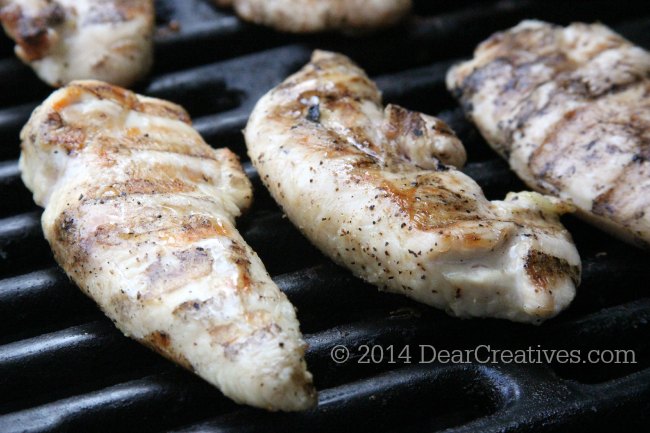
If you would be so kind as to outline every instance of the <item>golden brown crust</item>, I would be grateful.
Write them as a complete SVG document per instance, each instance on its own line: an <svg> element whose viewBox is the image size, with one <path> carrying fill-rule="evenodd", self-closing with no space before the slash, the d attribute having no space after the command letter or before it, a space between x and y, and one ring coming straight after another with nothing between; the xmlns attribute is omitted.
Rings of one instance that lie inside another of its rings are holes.
<svg viewBox="0 0 650 433"><path fill-rule="evenodd" d="M65 11L63 7L56 2L52 2L35 15L29 15L24 12L22 7L17 3L13 3L0 9L0 19L10 37L15 40L22 50L23 59L30 62L41 59L47 55L55 41L52 34L48 29L62 23L65 18Z"/></svg>
<svg viewBox="0 0 650 433"><path fill-rule="evenodd" d="M165 331L156 331L139 340L139 342L143 344L152 350L170 360L178 364L189 371L194 372L194 368L190 361L182 354L173 349L171 342L171 337Z"/></svg>
<svg viewBox="0 0 650 433"><path fill-rule="evenodd" d="M270 26L282 31L302 33L337 30L350 32L355 31L363 31L395 25L407 16L412 6L412 0L276 0L272 1L264 0L213 0L219 7L232 7L242 19L259 24Z"/></svg>
<svg viewBox="0 0 650 433"><path fill-rule="evenodd" d="M480 222L486 230L496 222L502 223L478 204L478 197L466 192L463 184L448 172L452 168L439 161L448 155L438 153L428 154L429 171L424 171L411 156L414 147L405 146L404 142L416 140L418 146L430 141L435 136L442 136L451 141L457 141L455 134L443 121L434 118L428 125L421 114L392 104L387 107L381 126L381 135L377 136L370 125L354 125L365 103L381 104L380 93L375 84L359 69L342 56L327 55L315 57L301 73L300 80L289 79L276 88L280 92L299 88L302 82L312 80L323 84L316 90L311 89L298 93L268 114L271 119L283 120L288 113L300 113L292 127L296 136L295 141L306 146L321 146L329 158L345 158L349 169L339 175L349 183L365 184L377 190L379 199L388 198L394 203L396 211L406 216L411 223L403 229L410 230L435 231L460 227L467 222ZM334 113L347 124L343 130L321 125L320 114ZM449 231L448 237L458 243L464 241L464 237L457 238ZM469 238L467 247L477 244L477 240ZM342 68L353 69L342 74ZM389 181L386 174L391 173Z"/></svg>
<svg viewBox="0 0 650 433"><path fill-rule="evenodd" d="M190 117L185 109L178 105L165 100L139 97L134 93L126 89L103 82L86 80L71 83L67 88L66 97L60 99L53 105L54 111L59 111L76 102L88 92L100 100L108 100L113 101L126 109L147 114L154 116L178 120L191 125Z"/></svg>
<svg viewBox="0 0 650 433"><path fill-rule="evenodd" d="M432 231L449 228L467 221L477 221L482 219L475 201L443 186L445 182L434 174L423 174L418 176L415 181L408 179L398 184L388 181L382 181L379 187L380 191L385 192L386 196L393 200L401 211L408 217L414 228L423 231Z"/></svg>
<svg viewBox="0 0 650 433"><path fill-rule="evenodd" d="M576 285L579 283L580 269L576 266L571 266L566 260L555 257L537 250L531 250L526 257L524 266L528 274L533 282L539 290L548 290L556 285L558 280L564 278L568 275L573 280Z"/></svg>
<svg viewBox="0 0 650 433"><path fill-rule="evenodd" d="M225 149L211 149L190 125L186 112L175 104L139 95L101 82L75 82L57 91L38 107L21 133L23 151L20 163L24 181L34 193L37 202L45 206L42 220L43 230L59 264L83 291L89 295L127 336L131 336L164 356L193 371L215 385L234 400L273 410L304 410L316 404L315 390L304 360L305 348L293 307L271 279L259 259L237 232L233 222L251 202L252 187L235 154Z"/></svg>
<svg viewBox="0 0 650 433"><path fill-rule="evenodd" d="M566 208L556 200L533 193L521 193L507 197L504 202L488 201L477 184L457 169L465 159L464 149L451 130L438 119L391 105L383 108L380 92L363 71L341 54L316 51L308 64L262 98L251 115L245 133L249 154L264 183L295 225L316 245L332 259L382 289L402 294L463 316L488 316L528 322L554 316L573 298L575 282L559 268L548 271L549 293L535 293L536 284L524 269L524 259L529 250L537 249L579 268L579 258L567 232L558 221L558 213Z"/></svg>

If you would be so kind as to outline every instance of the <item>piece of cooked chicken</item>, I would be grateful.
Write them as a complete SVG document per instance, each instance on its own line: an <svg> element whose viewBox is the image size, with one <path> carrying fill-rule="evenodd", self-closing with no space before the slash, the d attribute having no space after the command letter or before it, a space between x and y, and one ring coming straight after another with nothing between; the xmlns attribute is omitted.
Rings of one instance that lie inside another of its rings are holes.
<svg viewBox="0 0 650 433"><path fill-rule="evenodd" d="M315 404L316 396L303 356L305 348L293 306L273 282L261 262L234 227L235 219L251 202L252 188L235 155L227 149L212 150L192 127L187 113L176 104L135 94L98 81L76 81L53 93L33 114L21 133L22 151L20 162L23 179L38 204L46 207L42 219L43 230L57 260L74 282L99 305L123 332L206 379L235 401L272 410L303 410Z"/></svg>
<svg viewBox="0 0 650 433"><path fill-rule="evenodd" d="M6 32L16 43L15 52L22 61L31 66L43 81L57 87L78 79L96 79L123 86L129 86L146 75L151 67L153 52L154 9L152 0L0 0L0 19Z"/></svg>
<svg viewBox="0 0 650 433"><path fill-rule="evenodd" d="M565 28L538 21L525 21L510 30L495 34L476 49L473 59L449 70L447 86L461 101L469 118L474 121L485 138L509 162L512 169L531 187L539 191L555 195L573 203L581 217L629 242L648 248L650 241L650 53L632 44L603 25L576 23Z"/></svg>
<svg viewBox="0 0 650 433"><path fill-rule="evenodd" d="M291 220L318 247L338 263L346 266L358 276L386 290L402 294L462 317L485 316L535 323L555 315L573 300L580 273L580 259L569 234L560 223L558 214L568 210L559 200L529 192L508 195L505 201L487 201L477 183L449 164L459 166L466 160L463 146L448 127L438 119L391 105L383 109L380 93L363 71L342 55L317 50L309 64L263 97L254 109L245 131L248 152L263 181Z"/></svg>
<svg viewBox="0 0 650 433"><path fill-rule="evenodd" d="M245 20L272 27L282 31L298 33L304 33L333 30L348 31L362 31L394 25L400 21L410 12L413 0L261 0L214 0L217 5L224 7L233 7L237 14Z"/></svg>

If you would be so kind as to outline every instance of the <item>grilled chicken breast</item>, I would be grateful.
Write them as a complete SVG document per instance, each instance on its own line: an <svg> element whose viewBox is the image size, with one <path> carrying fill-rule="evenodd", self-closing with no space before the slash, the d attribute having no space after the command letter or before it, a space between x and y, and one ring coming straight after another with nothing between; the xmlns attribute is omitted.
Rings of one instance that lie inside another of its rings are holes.
<svg viewBox="0 0 650 433"><path fill-rule="evenodd" d="M15 51L20 59L31 66L42 80L53 86L60 86L77 79L96 79L123 86L129 86L147 74L152 64L154 13L153 0L0 0L0 18L6 32L16 43Z"/></svg>
<svg viewBox="0 0 650 433"><path fill-rule="evenodd" d="M457 169L465 160L464 149L451 130L440 120L393 105L383 108L379 91L363 72L344 56L320 51L314 53L311 63L264 96L253 111L245 131L248 152L263 181L291 220L318 247L338 263L346 266L358 276L388 291L402 294L462 317L485 316L535 323L553 316L568 305L574 296L580 273L580 260L569 234L559 222L558 214L568 210L559 200L529 192L508 195L505 201L488 201L477 184Z"/></svg>
<svg viewBox="0 0 650 433"><path fill-rule="evenodd" d="M650 53L633 45L603 25L573 24L565 28L538 21L525 21L510 30L496 34L480 45L475 52L474 58L451 69L448 75L448 86L461 100L467 114L476 124L486 139L510 164L513 170L533 189L558 196L576 206L580 216L625 240L647 248L650 242Z"/></svg>
<svg viewBox="0 0 650 433"><path fill-rule="evenodd" d="M393 25L400 21L411 11L412 0L251 0L214 0L220 6L233 7L237 14L246 20L259 24L270 26L282 31L298 33L313 32L332 30L353 31L361 31Z"/></svg>
<svg viewBox="0 0 650 433"><path fill-rule="evenodd" d="M201 376L235 401L273 410L301 410L314 405L316 396L303 358L305 347L293 307L272 281L259 259L235 229L234 218L251 203L252 189L235 155L227 149L212 150L191 126L187 113L175 104L143 96L97 81L76 81L53 93L34 113L22 131L22 152L20 163L23 179L38 204L46 207L42 219L43 230L61 267L87 295L94 299L121 331Z"/></svg>

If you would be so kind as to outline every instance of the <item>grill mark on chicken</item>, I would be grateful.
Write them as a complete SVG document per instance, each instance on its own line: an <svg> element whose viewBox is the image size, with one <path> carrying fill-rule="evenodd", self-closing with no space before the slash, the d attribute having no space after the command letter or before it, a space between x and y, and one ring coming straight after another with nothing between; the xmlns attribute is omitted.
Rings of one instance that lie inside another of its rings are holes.
<svg viewBox="0 0 650 433"><path fill-rule="evenodd" d="M237 337L241 331L235 324L231 323L215 324L208 320L206 320L211 310L223 308L214 298L204 301L194 300L186 302L178 306L173 312L174 315L185 321L192 320L198 320L205 324L212 339L212 345L221 347L224 351L225 356L231 361L235 361L245 349L254 344L261 339L270 336L276 336L281 333L282 329L279 325L275 324L268 325L269 317L268 311L260 310L254 310L245 314L244 318L247 325L257 329L254 334L243 340ZM284 347L284 342L278 342L279 347Z"/></svg>
<svg viewBox="0 0 650 433"><path fill-rule="evenodd" d="M196 170L191 167L186 166L178 167L177 165L166 163L154 163L149 167L144 167L136 166L131 170L126 173L132 177L140 177L144 178L150 174L157 173L167 181L178 181L181 179L185 179L193 184L212 183L214 179L211 175L200 170Z"/></svg>
<svg viewBox="0 0 650 433"><path fill-rule="evenodd" d="M123 245L150 243L166 244L173 247L194 243L201 240L224 236L230 236L231 232L220 221L201 215L193 215L177 217L162 213L146 215L134 218L126 224L101 224L83 236L77 222L84 219L83 206L96 206L97 200L88 200L83 202L76 208L67 209L58 217L54 227L54 235L57 242L52 248L60 262L67 261L69 267L76 272L84 271L84 265L88 260L88 255L97 246L112 247ZM196 276L204 276L211 269L205 265L212 260L193 262L194 267L203 269L192 269L188 266L182 266L175 271L171 268L162 268L160 258L148 268L148 272L164 277L152 278L152 283L166 277L176 282L170 283L179 286L187 281L186 277L192 277L191 272L197 270ZM236 265L240 267L245 263L245 251L239 250L234 255ZM188 256L181 251L173 253L180 265L188 261ZM207 255L201 247L195 255L197 257ZM247 272L245 279L250 284L251 278ZM69 254L69 260L64 259Z"/></svg>
<svg viewBox="0 0 650 433"><path fill-rule="evenodd" d="M579 283L579 278L580 272L578 267L570 265L566 260L555 257L537 250L531 250L526 257L524 266L531 279L539 290L549 291L554 287L558 279L564 278L568 275L573 280L576 285Z"/></svg>
<svg viewBox="0 0 650 433"><path fill-rule="evenodd" d="M99 100L110 100L129 110L160 117L181 121L188 124L192 124L188 114L181 106L162 100L144 97L138 98L134 93L122 88L105 83L94 81L77 81L66 87L68 90L65 95L58 99L53 106L55 111L59 111L74 103L78 102L84 95L89 93Z"/></svg>
<svg viewBox="0 0 650 433"><path fill-rule="evenodd" d="M235 229L235 218L252 203L252 187L235 154L226 149L211 149L191 127L187 114L178 106L96 82L76 82L52 94L33 114L21 133L22 143L20 165L24 182L34 193L35 202L45 206L42 220L43 230L60 265L85 293L92 298L123 332L211 382L233 400L272 410L301 411L315 404L316 396L304 359L305 348L293 307L271 279L260 260Z"/></svg>
<svg viewBox="0 0 650 433"><path fill-rule="evenodd" d="M145 75L152 63L152 42L154 26L153 0L1 0L0 18L7 34L16 42L15 52L20 59L31 66L42 80L53 86L60 86L76 79L100 79L122 85L130 85Z"/></svg>
<svg viewBox="0 0 650 433"><path fill-rule="evenodd" d="M446 189L443 179L439 179L435 174L417 175L415 182L408 180L400 185L387 181L382 181L379 187L399 208L409 219L409 228L413 227L421 231L433 231L458 225L462 225L463 221L476 221L482 219L477 213L478 208L475 201L459 193Z"/></svg>
<svg viewBox="0 0 650 433"><path fill-rule="evenodd" d="M83 149L87 141L93 139L99 144L96 148L97 153L102 155L110 166L117 153L121 152L146 151L171 152L197 158L214 159L214 155L202 146L197 146L196 139L186 139L172 144L163 142L159 138L137 128L129 128L125 132L119 131L119 140L102 135L102 126L93 127L89 125L79 126L65 122L59 113L67 107L81 101L86 97L94 97L100 100L107 100L112 101L133 111L148 115L176 120L189 124L191 123L187 114L165 102L160 104L152 103L147 100L141 101L119 88L101 83L78 82L66 87L70 90L54 103L51 111L48 111L44 132L47 137L46 145L55 148L59 148L70 156ZM108 121L108 115L100 113L100 117Z"/></svg>
<svg viewBox="0 0 650 433"><path fill-rule="evenodd" d="M578 110L571 110L563 114L562 119L555 123L550 129L546 137L540 144L531 154L528 161L528 164L534 174L540 179L544 179L546 188L544 188L545 192L553 193L558 191L562 186L562 182L561 178L556 178L553 173L556 162L566 157L565 153L556 151L560 148L558 141L558 137L562 132L566 125L574 121ZM530 114L526 116L526 121L534 116L534 114ZM524 120L517 122L523 127Z"/></svg>
<svg viewBox="0 0 650 433"><path fill-rule="evenodd" d="M145 299L160 296L173 291L186 285L187 280L197 280L207 276L212 272L213 260L206 250L200 247L191 248L179 251L175 251L170 255L160 255L155 262L148 266L146 270L150 285L148 291L142 294Z"/></svg>
<svg viewBox="0 0 650 433"><path fill-rule="evenodd" d="M455 168L465 162L465 150L448 126L438 119L391 105L383 108L379 91L362 70L344 56L317 50L309 64L264 96L253 111L245 131L248 152L264 184L291 220L311 241L336 262L349 268L358 276L385 290L400 293L460 316L488 316L535 323L554 315L567 306L574 294L575 284L570 275L557 271L557 278L548 283L553 293L535 293L535 284L523 265L530 249L536 249L579 268L579 257L568 233L559 222L558 215L571 209L559 201L533 193L510 194L505 201L487 201L477 184ZM308 118L315 103L319 106L318 123Z"/></svg>
<svg viewBox="0 0 650 433"><path fill-rule="evenodd" d="M146 2L135 0L112 0L108 2L106 1L101 3L92 5L89 9L87 14L84 18L82 25L96 24L101 23L110 23L114 24L132 20L138 16L148 13L150 9Z"/></svg>
<svg viewBox="0 0 650 433"><path fill-rule="evenodd" d="M237 360L242 354L243 350L249 346L259 344L263 341L273 339L283 330L276 324L271 324L257 330L249 337L243 341L235 342L226 342L222 344L224 348L225 357L230 360L233 361Z"/></svg>
<svg viewBox="0 0 650 433"><path fill-rule="evenodd" d="M646 248L650 246L650 179L646 159L637 156L649 153L650 129L650 54L632 44L602 25L573 24L565 28L535 21L526 21L512 29L496 34L478 47L473 60L455 67L448 74L448 86L459 99L488 142L503 156L509 159L510 165L530 187L557 195L576 204L582 217L625 240Z"/></svg>
<svg viewBox="0 0 650 433"><path fill-rule="evenodd" d="M68 238L71 248L73 243L81 242L86 244L97 243L104 245L117 245L129 242L138 242L143 241L164 243L173 246L196 242L200 240L232 235L232 230L227 228L222 221L203 215L187 215L175 216L158 209L148 209L142 210L133 205L129 211L140 210L142 215L133 218L129 221L119 224L111 223L98 225L93 231L89 231L84 237ZM91 207L97 206L99 201L89 200L81 205ZM68 211L61 227L67 229L67 221L73 218L67 216L72 212ZM75 212L77 221L83 217L83 213ZM114 203L110 207L117 207Z"/></svg>
<svg viewBox="0 0 650 433"><path fill-rule="evenodd" d="M57 3L50 3L34 15L28 15L23 12L23 8L18 3L12 3L0 9L0 19L5 27L7 32L14 38L22 51L23 58L29 62L40 59L46 56L50 49L53 43L52 37L47 30L62 23L65 17L65 12L61 5ZM4 5L0 2L0 6Z"/></svg>
<svg viewBox="0 0 650 433"><path fill-rule="evenodd" d="M85 143L86 135L82 129L65 125L57 111L52 111L48 113L45 125L48 141L48 145L53 148L59 148L69 155L71 155L82 149Z"/></svg>
<svg viewBox="0 0 650 433"><path fill-rule="evenodd" d="M252 278L250 271L251 262L248 257L248 253L245 247L236 241L231 244L230 251L232 259L237 266L239 271L238 273L237 288L240 290L245 291L249 290L251 286Z"/></svg>
<svg viewBox="0 0 650 433"><path fill-rule="evenodd" d="M85 265L88 260L88 256L89 252L87 243L82 241L79 236L79 230L76 218L77 214L74 211L66 210L59 215L54 224L53 229L53 236L57 244L66 245L67 247L61 249L53 248L53 252L58 263L67 268L72 270L75 274L83 274Z"/></svg>
<svg viewBox="0 0 650 433"><path fill-rule="evenodd" d="M133 177L123 182L117 182L109 186L103 187L99 187L95 190L89 190L87 193L88 198L98 198L102 197L107 198L118 196L126 197L134 194L149 195L179 193L188 193L196 190L196 186L188 184L178 179L159 179L137 178Z"/></svg>
<svg viewBox="0 0 650 433"><path fill-rule="evenodd" d="M367 31L371 29L393 25L402 20L409 12L412 6L412 0L276 0L272 1L262 0L213 0L219 7L232 7L241 18L259 24L270 26L282 31L298 33L304 33L333 30L348 32Z"/></svg>
<svg viewBox="0 0 650 433"><path fill-rule="evenodd" d="M382 171L387 170L396 172L413 170L414 166L405 166L403 162L421 162L411 156L413 149L412 140L418 140L422 137L429 144L427 126L421 114L390 104L386 110L387 116L382 129L386 132L385 136L392 144L389 148L375 143L364 126L348 126L341 130L330 128L319 128L319 132L328 138L319 143L327 147L329 156L354 157L354 162L350 163L349 177L354 182L371 182L397 205L400 211L409 217L414 226L421 230L435 230L453 225L460 221L481 218L471 214L476 210L471 199L446 189L444 183L433 174L419 174L415 182L407 179L403 185L383 180ZM346 80L350 88L340 82L326 90L302 92L292 105L277 107L271 116L280 119L288 112L307 112L307 118L311 109L310 101L314 98L330 111L340 111L356 115L358 105L365 98L376 100L375 95L369 94L361 97L352 93L350 87L357 86L377 88L368 78L354 76ZM432 129L434 133L455 141L455 134L444 122L434 118ZM431 160L439 162L434 163L435 170L444 171L449 169L437 159L445 160L456 157L443 152L433 151L426 156ZM315 71L325 70L331 62L325 58ZM311 79L317 77L309 72L305 75ZM310 128L302 123L293 126ZM307 137L302 141L308 142Z"/></svg>
<svg viewBox="0 0 650 433"><path fill-rule="evenodd" d="M165 331L156 331L139 340L139 342L143 344L152 350L170 360L178 364L184 368L192 372L196 371L191 363L182 353L178 353L171 345L171 337Z"/></svg>

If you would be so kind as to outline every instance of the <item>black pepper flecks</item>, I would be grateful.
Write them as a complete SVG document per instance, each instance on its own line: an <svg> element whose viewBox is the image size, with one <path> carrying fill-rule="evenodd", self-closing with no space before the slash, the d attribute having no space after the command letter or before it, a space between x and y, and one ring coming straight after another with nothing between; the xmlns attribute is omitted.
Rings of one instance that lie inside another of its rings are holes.
<svg viewBox="0 0 650 433"><path fill-rule="evenodd" d="M449 169L449 167L439 161L438 160L436 168L438 172L439 171L448 171Z"/></svg>
<svg viewBox="0 0 650 433"><path fill-rule="evenodd" d="M314 104L309 107L308 110L306 118L311 121L317 123L321 122L320 121L320 111L319 104Z"/></svg>

